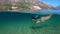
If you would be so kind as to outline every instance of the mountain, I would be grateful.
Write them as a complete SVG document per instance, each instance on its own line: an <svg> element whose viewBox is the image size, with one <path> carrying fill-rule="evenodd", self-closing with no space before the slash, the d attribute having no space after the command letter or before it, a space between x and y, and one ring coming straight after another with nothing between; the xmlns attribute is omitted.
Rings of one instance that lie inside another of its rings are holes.
<svg viewBox="0 0 60 34"><path fill-rule="evenodd" d="M0 6L3 5L5 5L6 8L7 5L5 4L8 4L8 6L7 8L11 9L10 8L14 10L15 8L13 7L18 7L15 9L22 10L20 9L24 10L28 9L29 10L45 10L56 9L54 7L47 3L39 1L40 0L0 0ZM9 5L10 3L10 7Z"/></svg>
<svg viewBox="0 0 60 34"><path fill-rule="evenodd" d="M58 6L54 8L58 9L56 10L60 10L60 6Z"/></svg>

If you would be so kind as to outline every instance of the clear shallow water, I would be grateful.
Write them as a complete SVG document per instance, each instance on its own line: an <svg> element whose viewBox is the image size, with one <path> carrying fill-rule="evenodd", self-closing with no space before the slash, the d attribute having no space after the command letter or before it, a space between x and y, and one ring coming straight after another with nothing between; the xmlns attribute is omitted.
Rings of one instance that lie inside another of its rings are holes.
<svg viewBox="0 0 60 34"><path fill-rule="evenodd" d="M12 12L0 12L0 34L60 34L60 15L58 14L59 12L57 14L55 13L51 13L53 14L51 18L48 20L44 22L40 22L42 23L37 24L32 21L31 16L33 16L33 14L28 13L24 13ZM38 25L40 27L35 28L37 29L31 27L36 26ZM40 13L39 15L41 15Z"/></svg>

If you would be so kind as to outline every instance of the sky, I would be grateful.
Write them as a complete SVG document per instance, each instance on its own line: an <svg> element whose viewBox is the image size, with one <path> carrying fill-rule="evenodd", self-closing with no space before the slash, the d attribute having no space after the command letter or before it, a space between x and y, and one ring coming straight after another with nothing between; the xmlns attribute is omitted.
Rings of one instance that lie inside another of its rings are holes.
<svg viewBox="0 0 60 34"><path fill-rule="evenodd" d="M55 7L60 5L60 0L41 0L39 1L46 2L47 2L51 5Z"/></svg>

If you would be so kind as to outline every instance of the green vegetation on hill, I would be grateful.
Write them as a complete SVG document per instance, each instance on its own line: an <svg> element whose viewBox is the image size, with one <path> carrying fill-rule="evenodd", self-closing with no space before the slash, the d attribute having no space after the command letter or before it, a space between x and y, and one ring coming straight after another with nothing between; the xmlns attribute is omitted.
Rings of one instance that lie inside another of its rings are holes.
<svg viewBox="0 0 60 34"><path fill-rule="evenodd" d="M4 4L5 8L6 6L5 10L11 10L12 4Z"/></svg>
<svg viewBox="0 0 60 34"><path fill-rule="evenodd" d="M17 5L20 11L21 10L29 10L29 6L27 5L30 3L22 2L18 2Z"/></svg>

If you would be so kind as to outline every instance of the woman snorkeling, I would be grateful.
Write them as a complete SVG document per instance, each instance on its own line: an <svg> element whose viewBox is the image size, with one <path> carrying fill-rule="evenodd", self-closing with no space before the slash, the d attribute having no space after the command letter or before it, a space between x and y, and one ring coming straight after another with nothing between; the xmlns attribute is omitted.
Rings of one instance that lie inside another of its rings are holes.
<svg viewBox="0 0 60 34"><path fill-rule="evenodd" d="M34 21L36 23L45 22L45 20L47 20L52 16L50 15L44 16L36 15L34 16L32 16L32 21Z"/></svg>

